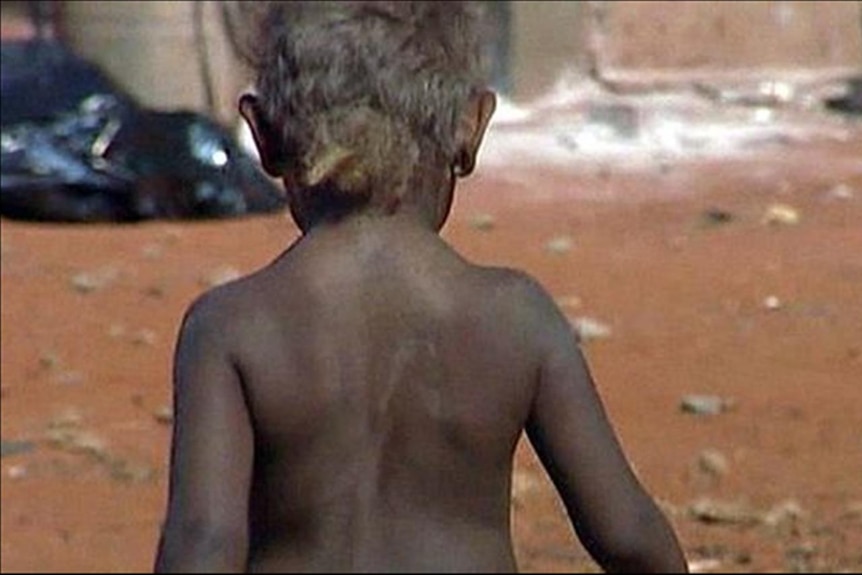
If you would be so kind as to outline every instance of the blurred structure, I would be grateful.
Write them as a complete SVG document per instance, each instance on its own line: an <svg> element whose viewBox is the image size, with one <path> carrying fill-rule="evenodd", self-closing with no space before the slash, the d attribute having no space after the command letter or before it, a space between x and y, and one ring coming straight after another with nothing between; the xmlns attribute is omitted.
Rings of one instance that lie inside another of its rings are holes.
<svg viewBox="0 0 862 575"><path fill-rule="evenodd" d="M839 138L853 126L822 124L810 114L829 111L845 118L858 114L862 72L862 1L779 1L707 2L671 1L483 2L488 17L492 83L503 96L497 126L529 117L534 135L542 134L584 154L627 153L648 147L664 152L724 153L741 143L796 137L800 125ZM249 28L248 15L260 2L219 1L127 2L67 1L57 3L53 13L58 36L83 57L99 65L118 84L145 105L161 109L191 109L207 113L224 124L237 126L236 100L252 81L236 53Z"/></svg>
<svg viewBox="0 0 862 575"><path fill-rule="evenodd" d="M101 2L97 1L60 2L59 34L77 54L97 64L144 105L161 109L185 108L208 113L225 122L236 118L236 95L249 83L243 67L232 52L221 11L224 2L156 1ZM212 87L211 104L213 108L208 110L207 80ZM196 17L201 25L202 30L196 30Z"/></svg>
<svg viewBox="0 0 862 575"><path fill-rule="evenodd" d="M526 101L549 91L563 73L584 73L594 66L608 80L630 84L681 82L692 80L736 79L742 76L778 79L779 75L806 78L840 78L862 71L862 3L838 1L772 1L704 2L688 1L486 2L493 32L490 39L495 55L492 67L498 89L516 101ZM199 17L217 113L224 118L234 115L235 95L247 85L249 78L236 58L231 45L231 27L242 34L244 2L226 1L122 2L70 1L57 3L59 33L80 55L97 63L144 103L159 107L190 107L202 110L208 105L199 59L202 55L201 36L196 37L195 18Z"/></svg>

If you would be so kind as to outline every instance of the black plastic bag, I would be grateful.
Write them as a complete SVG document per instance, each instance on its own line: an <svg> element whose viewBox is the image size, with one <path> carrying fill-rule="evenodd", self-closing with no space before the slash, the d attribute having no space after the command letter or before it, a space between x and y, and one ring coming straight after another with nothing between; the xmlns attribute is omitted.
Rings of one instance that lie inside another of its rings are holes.
<svg viewBox="0 0 862 575"><path fill-rule="evenodd" d="M827 100L825 105L827 109L833 112L854 115L862 115L862 77L858 77L847 80L845 94L839 97L835 97Z"/></svg>
<svg viewBox="0 0 862 575"><path fill-rule="evenodd" d="M17 122L4 121L0 138L0 215L15 219L66 222L137 221L151 219L220 218L275 211L284 208L284 198L275 184L263 174L255 160L243 151L229 131L202 114L187 111L165 112L143 108L115 87L93 67L55 45L34 65L46 67L33 73L16 69L25 63L14 59L11 72L4 61L4 118L8 112ZM28 97L27 84L33 84L33 97ZM53 96L49 95L51 85L59 89ZM57 64L66 61L68 70Z"/></svg>

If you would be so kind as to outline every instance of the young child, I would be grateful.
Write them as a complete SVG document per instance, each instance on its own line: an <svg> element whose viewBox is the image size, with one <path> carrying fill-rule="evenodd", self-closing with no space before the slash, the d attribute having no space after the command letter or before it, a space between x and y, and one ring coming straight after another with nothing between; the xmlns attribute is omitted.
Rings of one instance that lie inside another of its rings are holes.
<svg viewBox="0 0 862 575"><path fill-rule="evenodd" d="M601 566L609 571L684 572L687 566L669 523L633 474L610 425L570 325L541 286L522 272L474 265L461 258L437 234L449 214L456 179L471 173L496 97L483 87L473 7L455 2L288 3L272 10L259 40L263 46L256 95L242 96L239 109L252 130L265 170L283 181L292 214L304 235L262 271L204 294L187 312L178 340L175 364L175 416L168 509L155 567L156 571L516 571L510 528L510 497L514 450L525 431L556 486L581 542Z"/></svg>

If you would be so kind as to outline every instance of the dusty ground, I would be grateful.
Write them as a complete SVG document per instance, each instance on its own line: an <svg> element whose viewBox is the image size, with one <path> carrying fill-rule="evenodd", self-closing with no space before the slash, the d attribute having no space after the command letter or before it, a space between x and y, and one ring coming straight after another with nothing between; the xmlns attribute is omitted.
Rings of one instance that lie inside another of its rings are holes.
<svg viewBox="0 0 862 575"><path fill-rule="evenodd" d="M474 261L519 267L530 271L548 287L573 320L592 318L610 331L584 344L598 385L627 452L645 484L666 508L695 570L773 572L862 571L862 144L861 139L822 148L791 148L744 160L623 172L603 166L569 175L547 170L482 170L462 187L444 236ZM198 223L159 222L128 226L54 226L2 221L2 555L2 571L143 571L150 568L163 508L170 427L167 414L173 341L184 307L209 284L265 265L298 234L287 218L275 215L252 219ZM556 499L527 445L518 454L513 510L518 559L524 571L596 570L572 535ZM717 396L723 409L711 415L686 412L681 403L690 394Z"/></svg>

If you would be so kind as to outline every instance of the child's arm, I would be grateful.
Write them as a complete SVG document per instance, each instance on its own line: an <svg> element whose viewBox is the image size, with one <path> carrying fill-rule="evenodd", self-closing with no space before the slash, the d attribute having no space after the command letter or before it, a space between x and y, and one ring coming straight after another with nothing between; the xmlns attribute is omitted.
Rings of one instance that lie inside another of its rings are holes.
<svg viewBox="0 0 862 575"><path fill-rule="evenodd" d="M534 285L532 297L537 306L537 314L547 334L542 340L543 354L539 383L527 425L528 437L562 498L579 539L604 570L614 572L685 572L687 567L679 545L668 521L634 475L612 429L575 336L568 322L552 301L539 287Z"/></svg>
<svg viewBox="0 0 862 575"><path fill-rule="evenodd" d="M178 340L174 370L174 431L172 443L168 510L159 545L155 566L156 572L219 571L245 571L248 548L248 503L253 461L253 434L239 375L227 352L226 337L230 330L217 320L218 308L205 300L193 307L186 317Z"/></svg>

